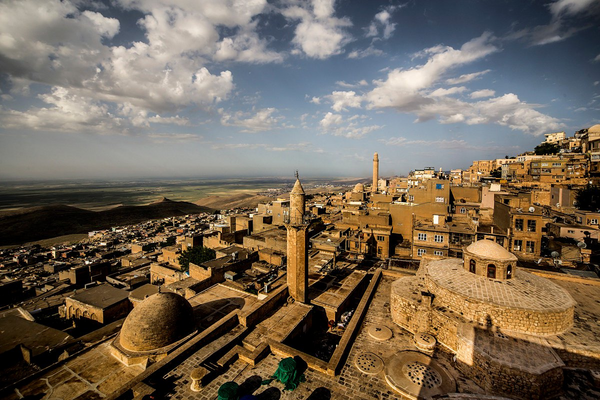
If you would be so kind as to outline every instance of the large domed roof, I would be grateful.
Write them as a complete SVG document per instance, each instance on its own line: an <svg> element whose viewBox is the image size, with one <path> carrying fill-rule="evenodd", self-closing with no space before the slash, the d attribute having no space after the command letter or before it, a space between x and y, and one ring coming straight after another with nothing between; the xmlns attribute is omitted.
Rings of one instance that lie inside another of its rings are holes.
<svg viewBox="0 0 600 400"><path fill-rule="evenodd" d="M189 302L181 296L171 292L165 293L159 292L147 298L133 309L126 319L120 333L120 345L125 349L131 351L149 351L165 347L187 336L196 329L194 321L193 310Z"/></svg>
<svg viewBox="0 0 600 400"><path fill-rule="evenodd" d="M591 133L600 133L600 124L595 124L597 125L594 125L589 128L588 129L588 134Z"/></svg>
<svg viewBox="0 0 600 400"><path fill-rule="evenodd" d="M364 190L364 185L361 183L357 183L354 188L353 191L354 192L363 192Z"/></svg>
<svg viewBox="0 0 600 400"><path fill-rule="evenodd" d="M489 240L479 240L469 245L465 250L479 257L488 259L503 260L512 260L516 261L517 257L511 253L501 246L494 242Z"/></svg>

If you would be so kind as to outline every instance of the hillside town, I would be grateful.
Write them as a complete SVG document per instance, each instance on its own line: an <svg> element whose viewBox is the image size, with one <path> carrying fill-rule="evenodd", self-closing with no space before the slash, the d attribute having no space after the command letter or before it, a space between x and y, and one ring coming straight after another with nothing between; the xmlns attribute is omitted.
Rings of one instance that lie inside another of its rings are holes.
<svg viewBox="0 0 600 400"><path fill-rule="evenodd" d="M467 170L425 167L411 171L407 177L380 177L378 153L373 156L373 178L342 191L305 194L298 172L293 190L255 208L243 208L148 221L140 224L90 232L87 239L75 244L47 247L32 245L0 250L0 385L2 398L110 398L242 398L276 398L293 399L453 398L571 399L600 397L600 292L599 209L583 209L581 193L600 184L600 124L568 135L564 132L549 133L534 151L492 160L475 160ZM259 381L279 375L290 358L305 380L286 378L261 386ZM188 258L199 248L212 250L210 259ZM237 397L224 395L230 389Z"/></svg>

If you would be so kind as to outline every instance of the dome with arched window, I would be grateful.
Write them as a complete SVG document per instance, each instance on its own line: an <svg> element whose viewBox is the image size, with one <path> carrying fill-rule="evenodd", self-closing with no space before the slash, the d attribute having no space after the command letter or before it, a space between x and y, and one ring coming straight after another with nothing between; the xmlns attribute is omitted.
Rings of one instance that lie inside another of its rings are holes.
<svg viewBox="0 0 600 400"><path fill-rule="evenodd" d="M473 243L466 248L464 252L464 269L477 275L492 279L501 280L511 279L517 262L517 257L501 246L490 240L481 240Z"/></svg>

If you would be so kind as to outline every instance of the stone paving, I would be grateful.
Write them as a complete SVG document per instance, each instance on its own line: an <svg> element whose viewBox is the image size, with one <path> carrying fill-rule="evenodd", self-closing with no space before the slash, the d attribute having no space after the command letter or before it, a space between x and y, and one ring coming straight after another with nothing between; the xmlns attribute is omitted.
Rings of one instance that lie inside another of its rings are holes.
<svg viewBox="0 0 600 400"><path fill-rule="evenodd" d="M517 268L512 279L502 281L489 279L466 271L463 267L462 260L456 259L447 259L438 261L433 261L428 264L425 273L436 284L454 292L483 302L487 302L506 307L543 311L563 310L572 307L575 303L571 296L559 286L547 279L536 276Z"/></svg>
<svg viewBox="0 0 600 400"><path fill-rule="evenodd" d="M7 399L18 399L29 396L34 396L33 398L60 400L69 400L77 398L100 398L111 393L128 382L143 371L142 367L138 365L128 367L122 364L110 355L109 346L110 340L98 346L73 360L54 368L38 378L16 389L14 394L10 395Z"/></svg>
<svg viewBox="0 0 600 400"><path fill-rule="evenodd" d="M366 351L377 355L386 361L401 350L417 350L413 343L413 335L403 330L391 322L389 299L391 284L394 278L383 277L381 281L348 357L339 375L333 377L311 370L305 370L306 381L293 391L285 391L282 384L274 381L266 385L260 385L260 381L267 379L276 371L281 358L271 354L253 367L239 360L230 365L226 370L208 383L201 392L195 393L190 390L191 381L190 376L192 369L198 366L202 358L198 353L162 377L167 389L161 395L171 399L216 399L218 388L227 381L234 381L240 385L245 394L253 393L259 400L274 399L290 400L301 399L332 399L337 400L366 399L404 399L386 383L384 373L374 374L363 374L355 364L356 359ZM431 356L448 371L457 382L458 390L473 393L483 393L482 389L473 382L464 378L453 366L452 354L439 349ZM369 334L369 326L386 326L392 330L394 336L388 341L378 341Z"/></svg>

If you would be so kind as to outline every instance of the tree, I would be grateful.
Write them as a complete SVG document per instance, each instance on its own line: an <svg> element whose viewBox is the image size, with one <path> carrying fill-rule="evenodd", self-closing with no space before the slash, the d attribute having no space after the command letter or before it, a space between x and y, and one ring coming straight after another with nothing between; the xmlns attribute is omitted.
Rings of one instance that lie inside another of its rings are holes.
<svg viewBox="0 0 600 400"><path fill-rule="evenodd" d="M598 186L589 185L584 188L577 191L575 198L577 208L582 210L591 211L596 211L600 210L600 187Z"/></svg>
<svg viewBox="0 0 600 400"><path fill-rule="evenodd" d="M557 143L552 143L544 142L534 148L534 151L536 155L543 155L556 154L560 151L560 147Z"/></svg>
<svg viewBox="0 0 600 400"><path fill-rule="evenodd" d="M188 249L182 252L182 253L178 259L179 263L184 271L188 271L190 262L194 264L199 265L204 262L214 259L216 256L215 250L208 248L197 246Z"/></svg>

